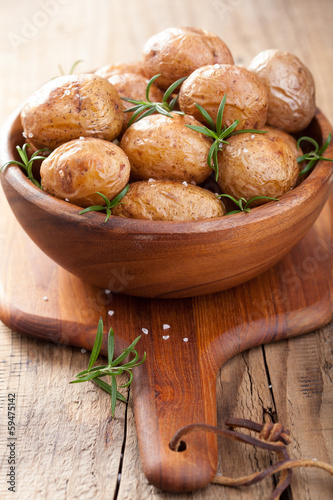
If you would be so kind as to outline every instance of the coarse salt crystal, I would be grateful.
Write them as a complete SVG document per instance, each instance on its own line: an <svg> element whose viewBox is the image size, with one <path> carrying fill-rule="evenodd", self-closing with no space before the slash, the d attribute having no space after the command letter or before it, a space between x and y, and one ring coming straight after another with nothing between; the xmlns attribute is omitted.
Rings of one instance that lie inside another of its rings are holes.
<svg viewBox="0 0 333 500"><path fill-rule="evenodd" d="M30 138L34 137L33 136L33 133L29 133L28 136Z"/></svg>
<svg viewBox="0 0 333 500"><path fill-rule="evenodd" d="M27 136L25 132L22 132L22 136L25 138L27 138Z"/></svg>
<svg viewBox="0 0 333 500"><path fill-rule="evenodd" d="M248 152L248 150L249 149L245 148L243 150L244 153Z"/></svg>
<svg viewBox="0 0 333 500"><path fill-rule="evenodd" d="M105 289L105 294L110 294L111 292L111 290L107 289Z"/></svg>
<svg viewBox="0 0 333 500"><path fill-rule="evenodd" d="M109 310L108 313L108 315L113 316L114 312L113 310Z"/></svg>
<svg viewBox="0 0 333 500"><path fill-rule="evenodd" d="M68 89L67 88L64 92L65 95L70 95L70 90Z"/></svg>
<svg viewBox="0 0 333 500"><path fill-rule="evenodd" d="M148 182L153 182L156 180L154 178L150 178L149 177Z"/></svg>
<svg viewBox="0 0 333 500"><path fill-rule="evenodd" d="M188 342L189 339L187 338L183 338L184 343L185 342Z"/></svg>
<svg viewBox="0 0 333 500"><path fill-rule="evenodd" d="M46 296L44 296L43 299L44 301L48 301L48 297Z"/></svg>
<svg viewBox="0 0 333 500"><path fill-rule="evenodd" d="M191 182L192 185L196 185L196 183L193 179Z"/></svg>
<svg viewBox="0 0 333 500"><path fill-rule="evenodd" d="M166 335L162 337L165 341L166 340L170 338L170 336L168 335Z"/></svg>
<svg viewBox="0 0 333 500"><path fill-rule="evenodd" d="M85 348L84 350L82 347L81 352L82 354L83 352L83 354L87 352Z"/></svg>
<svg viewBox="0 0 333 500"><path fill-rule="evenodd" d="M216 192L214 193L216 197L220 196L218 195L220 194Z"/></svg>
<svg viewBox="0 0 333 500"><path fill-rule="evenodd" d="M67 198L64 199L66 200L64 201L69 202L69 199Z"/></svg>
<svg viewBox="0 0 333 500"><path fill-rule="evenodd" d="M144 328L142 328L142 332L145 334L148 334L148 329Z"/></svg>
<svg viewBox="0 0 333 500"><path fill-rule="evenodd" d="M272 385L267 386L271 389L272 387Z"/></svg>
<svg viewBox="0 0 333 500"><path fill-rule="evenodd" d="M251 137L252 139L255 138L255 134L252 134Z"/></svg>
<svg viewBox="0 0 333 500"><path fill-rule="evenodd" d="M170 327L171 326L167 324L163 324L163 330L169 329Z"/></svg>
<svg viewBox="0 0 333 500"><path fill-rule="evenodd" d="M79 137L80 140L84 140L84 137L82 136Z"/></svg>
<svg viewBox="0 0 333 500"><path fill-rule="evenodd" d="M187 187L188 185L189 184L185 181L183 181L182 184Z"/></svg>

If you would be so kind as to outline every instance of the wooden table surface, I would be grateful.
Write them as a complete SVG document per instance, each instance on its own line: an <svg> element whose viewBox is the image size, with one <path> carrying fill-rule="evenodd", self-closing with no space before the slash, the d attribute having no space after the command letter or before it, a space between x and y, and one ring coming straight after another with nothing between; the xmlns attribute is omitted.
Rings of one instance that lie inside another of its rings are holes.
<svg viewBox="0 0 333 500"><path fill-rule="evenodd" d="M326 0L129 0L122 2L111 0L17 0L2 6L0 20L0 117L1 121L40 85L59 73L58 63L67 71L75 60L82 59L81 72L113 62L139 60L142 45L151 35L169 26L198 26L213 31L226 41L238 63L246 65L261 49L280 48L294 53L307 64L315 76L318 105L333 122L332 88L333 84L333 1ZM93 499L143 500L149 498L159 500L268 499L273 488L273 478L253 487L235 490L213 485L192 494L176 495L161 492L149 485L141 469L131 397L129 392L129 406L117 405L116 418L111 419L109 397L92 385L69 386L68 382L87 365L88 354L73 348L45 343L20 336L0 323L1 342L0 395L0 498L41 499ZM218 422L222 427L226 416L233 415L261 422L269 420L279 421L290 429L292 438L290 453L293 458L316 458L333 464L333 382L333 324L320 330L291 340L253 349L229 361L220 372L218 379ZM294 471L291 486L283 498L298 500L325 500L333 497L333 479L315 468ZM244 475L270 464L264 452L221 439L219 443L220 456L224 455L224 475ZM16 494L7 491L7 396L10 392L17 395L17 477ZM1 191L0 202L0 255L12 226L12 216Z"/></svg>

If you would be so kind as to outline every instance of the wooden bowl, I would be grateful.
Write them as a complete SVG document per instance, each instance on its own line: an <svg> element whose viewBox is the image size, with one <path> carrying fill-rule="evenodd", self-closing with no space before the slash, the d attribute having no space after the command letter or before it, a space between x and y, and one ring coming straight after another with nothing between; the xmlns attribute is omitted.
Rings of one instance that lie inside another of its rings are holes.
<svg viewBox="0 0 333 500"><path fill-rule="evenodd" d="M112 291L135 296L173 298L187 297L216 292L235 286L256 276L274 265L293 248L309 229L318 217L328 197L332 180L332 163L320 161L307 179L277 202L272 202L256 208L249 213L242 213L220 218L190 222L162 222L126 219L113 216L104 224L105 215L94 212L79 216L79 208L45 193L33 185L16 165L11 165L2 171L1 178L3 188L14 214L24 229L37 245L52 259L65 269L90 283ZM23 143L22 130L19 113L15 113L2 128L0 147L1 164L17 157L15 146ZM326 139L331 129L329 122L318 109L308 129L301 135L311 135L321 144ZM324 154L328 157L333 157L333 143Z"/></svg>

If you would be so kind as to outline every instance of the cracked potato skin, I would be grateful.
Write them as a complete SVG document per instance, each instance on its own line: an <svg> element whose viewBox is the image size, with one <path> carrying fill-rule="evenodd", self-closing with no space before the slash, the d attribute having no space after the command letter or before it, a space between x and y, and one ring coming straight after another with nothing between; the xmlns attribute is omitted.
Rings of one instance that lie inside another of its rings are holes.
<svg viewBox="0 0 333 500"><path fill-rule="evenodd" d="M290 133L301 131L307 127L315 114L315 85L313 77L309 69L294 55L284 51L271 49L261 52L253 59L248 68L262 80L267 87L268 95L268 105L267 124L280 128Z"/></svg>
<svg viewBox="0 0 333 500"><path fill-rule="evenodd" d="M143 51L143 63L144 73L149 79L158 74L162 75L156 82L162 89L166 89L174 82L179 79L190 75L193 71L202 66L215 63L230 64L234 63L233 58L226 44L215 34L199 28L189 27L182 27L178 28L169 28L151 37L144 46Z"/></svg>
<svg viewBox="0 0 333 500"><path fill-rule="evenodd" d="M37 149L48 148L53 150L64 143L82 136L99 138L111 141L118 136L122 128L124 117L122 102L114 86L107 80L99 76L91 74L69 75L53 79L38 90L26 101L21 113L21 118L23 129L28 141Z"/></svg>
<svg viewBox="0 0 333 500"><path fill-rule="evenodd" d="M202 115L195 105L199 103L210 115L216 124L217 115L219 106L224 96L227 95L222 124L228 127L237 119L240 121L235 130L250 128L260 128L266 123L267 111L267 92L265 86L258 77L244 68L226 64L216 64L201 67L192 73L182 84L179 95L179 105L181 110L187 114L191 115L200 121L205 121Z"/></svg>
<svg viewBox="0 0 333 500"><path fill-rule="evenodd" d="M209 177L212 171L207 162L208 153L212 143L210 139L198 132L189 129L186 125L203 125L192 117L172 113L173 118L159 114L152 115L144 118L130 126L121 139L120 147L126 152L131 164L131 178L146 180L151 178L163 180L185 181L189 182L194 181L199 184Z"/></svg>
<svg viewBox="0 0 333 500"><path fill-rule="evenodd" d="M108 141L91 138L72 140L60 146L41 164L41 184L44 191L56 197L70 202L81 207L87 207L93 205L105 205L104 199L95 193L97 190L111 200L125 187L128 182L130 174L130 166L127 156L118 146Z"/></svg>
<svg viewBox="0 0 333 500"><path fill-rule="evenodd" d="M281 137L272 130L267 134L253 134L249 133L233 136L228 139L229 144L224 146L218 154L219 173L218 184L223 193L228 194L238 199L242 197L249 200L257 196L266 196L279 199L283 195L295 187L299 173L299 167L293 150ZM257 200L250 206L257 206L268 202L270 200Z"/></svg>
<svg viewBox="0 0 333 500"><path fill-rule="evenodd" d="M141 181L130 184L129 190L122 200L122 204L115 207L112 211L113 215L130 218L160 221L189 221L220 217L224 215L225 211L223 203L211 192L197 186L189 185L185 185L181 183L172 181Z"/></svg>

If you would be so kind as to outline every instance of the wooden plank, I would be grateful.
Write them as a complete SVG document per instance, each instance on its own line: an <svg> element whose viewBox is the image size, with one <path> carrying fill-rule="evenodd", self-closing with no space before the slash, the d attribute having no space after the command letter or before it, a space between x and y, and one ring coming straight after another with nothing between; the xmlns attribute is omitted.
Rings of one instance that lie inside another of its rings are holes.
<svg viewBox="0 0 333 500"><path fill-rule="evenodd" d="M101 498L112 497L116 490L121 451L124 437L124 422L126 405L117 405L116 416L113 420L110 415L110 397L91 384L68 385L76 374L87 367L89 357L87 353L50 343L43 343L11 332L1 324L1 348L4 372L1 395L5 400L1 410L0 447L1 451L0 482L0 498L11 498L12 492L8 492L4 480L8 469L6 447L8 434L7 427L7 394L16 393L16 422L17 428L16 465L16 494L23 499L33 498L38 499L47 498L64 499L95 498L98 492Z"/></svg>
<svg viewBox="0 0 333 500"><path fill-rule="evenodd" d="M333 426L332 412L333 396L332 374L333 358L333 323L310 335L302 336L297 339L277 344L273 346L269 345L263 347L266 357L273 395L277 410L276 418L290 430L292 438L292 442L289 446L290 455L294 458L315 458L329 463L333 463L333 450L331 444L331 438ZM294 498L301 498L305 500L320 500L324 498L329 498L332 493L333 483L332 478L318 469L294 470L291 490Z"/></svg>

